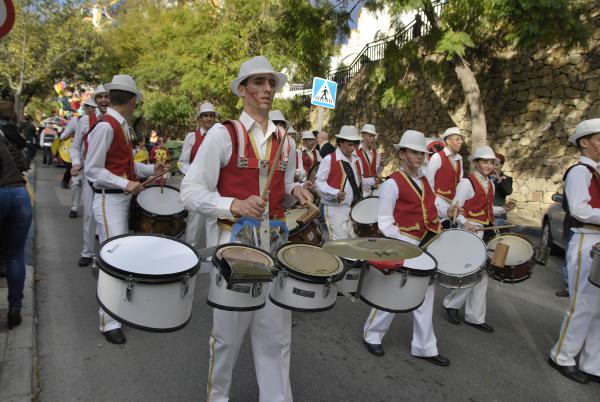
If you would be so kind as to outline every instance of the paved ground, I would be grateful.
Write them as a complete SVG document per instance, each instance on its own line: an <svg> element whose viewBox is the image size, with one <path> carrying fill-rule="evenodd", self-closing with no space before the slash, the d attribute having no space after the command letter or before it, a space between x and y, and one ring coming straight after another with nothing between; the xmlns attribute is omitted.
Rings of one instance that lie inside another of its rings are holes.
<svg viewBox="0 0 600 402"><path fill-rule="evenodd" d="M556 339L567 300L555 297L554 292L561 286L560 257L551 257L547 267L538 266L532 279L518 285L508 285L490 281L488 293L488 322L495 327L495 334L485 334L464 325L454 326L447 322L440 304L446 289L438 288L434 321L440 352L451 359L451 367L443 368L410 357L411 315L398 315L384 341L386 356L377 358L367 353L362 343L361 330L369 309L363 302L351 303L342 297L331 311L319 313L295 313L292 355L292 383L295 401L349 401L535 401L596 402L600 393L600 384L578 385L562 377L546 363L548 352ZM38 391L40 401L204 401L208 364L208 341L212 318L211 309L205 304L208 286L207 275L198 276L192 318L187 328L171 334L154 334L126 328L128 343L123 346L109 345L98 332L97 305L95 299L95 282L88 269L77 267L80 248L80 219L67 219L70 194L58 186L59 169L42 168L38 170L36 215L37 223L36 246L38 337ZM235 369L231 401L256 401L258 395L250 346L246 341Z"/></svg>

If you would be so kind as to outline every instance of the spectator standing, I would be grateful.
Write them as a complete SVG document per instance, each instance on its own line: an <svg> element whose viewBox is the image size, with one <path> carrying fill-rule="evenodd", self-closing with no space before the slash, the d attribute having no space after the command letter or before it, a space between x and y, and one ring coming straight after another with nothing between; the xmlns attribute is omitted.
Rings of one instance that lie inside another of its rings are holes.
<svg viewBox="0 0 600 402"><path fill-rule="evenodd" d="M499 153L496 153L496 159L494 163L494 169L490 178L492 179L495 188L494 201L493 206L504 207L506 203L506 197L513 193L513 181L511 177L504 174L502 170L505 162L505 156ZM506 224L507 216L505 212L503 214L495 218L496 224L500 226Z"/></svg>

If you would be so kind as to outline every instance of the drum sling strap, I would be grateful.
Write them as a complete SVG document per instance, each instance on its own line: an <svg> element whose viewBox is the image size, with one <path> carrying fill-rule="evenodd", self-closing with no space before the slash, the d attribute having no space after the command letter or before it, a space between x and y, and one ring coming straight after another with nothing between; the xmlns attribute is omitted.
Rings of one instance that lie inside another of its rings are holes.
<svg viewBox="0 0 600 402"><path fill-rule="evenodd" d="M353 170L350 164L346 161L342 161L342 165L352 189L353 193L353 199L351 204L353 205L360 199L362 194L359 189L356 180ZM341 189L342 192L345 189Z"/></svg>
<svg viewBox="0 0 600 402"><path fill-rule="evenodd" d="M596 230L600 231L600 225L588 223L583 222L578 220L571 215L568 204L566 192L563 195L562 206L565 213L565 217L563 225L563 240L571 228L580 228L584 227L589 229ZM586 167L593 175L593 180L600 180L600 175L597 170L593 167L584 163L578 163L568 168L563 177L563 183L566 179L568 174L573 167L581 165Z"/></svg>

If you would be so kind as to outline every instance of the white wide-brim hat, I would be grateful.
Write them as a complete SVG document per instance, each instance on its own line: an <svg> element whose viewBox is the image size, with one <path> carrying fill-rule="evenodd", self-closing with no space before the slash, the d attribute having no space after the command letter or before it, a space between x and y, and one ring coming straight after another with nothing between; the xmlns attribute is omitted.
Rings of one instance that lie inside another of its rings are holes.
<svg viewBox="0 0 600 402"><path fill-rule="evenodd" d="M140 101L143 100L143 96L141 92L137 87L135 80L131 76L123 74L113 75L112 82L108 84L104 84L104 88L110 92L112 90L119 90L132 93L136 95L136 101Z"/></svg>
<svg viewBox="0 0 600 402"><path fill-rule="evenodd" d="M398 144L393 144L394 148L398 150L407 148L419 152L430 153L426 146L426 142L425 135L421 132L414 130L406 130L403 134Z"/></svg>
<svg viewBox="0 0 600 402"><path fill-rule="evenodd" d="M345 140L350 141L361 141L362 138L360 136L358 132L358 129L354 126L345 125L341 127L339 134L335 135L336 138Z"/></svg>
<svg viewBox="0 0 600 402"><path fill-rule="evenodd" d="M476 148L472 155L468 156L468 160L471 161L479 159L490 160L495 160L497 159L495 153L491 147L486 145L485 146L481 146Z"/></svg>
<svg viewBox="0 0 600 402"><path fill-rule="evenodd" d="M268 116L269 120L274 121L281 121L286 122L286 126L287 125L287 121L284 116L282 112L279 110L271 110L270 112L269 110Z"/></svg>
<svg viewBox="0 0 600 402"><path fill-rule="evenodd" d="M600 133L600 118L591 119L585 120L579 123L576 127L575 134L570 137L569 142L576 143L578 139L593 134Z"/></svg>
<svg viewBox="0 0 600 402"><path fill-rule="evenodd" d="M294 127L290 125L288 129L287 130L288 134L297 134L297 132L294 128Z"/></svg>
<svg viewBox="0 0 600 402"><path fill-rule="evenodd" d="M452 135L459 135L462 137L464 137L462 133L458 127L451 127L447 129L446 129L444 133L441 136L441 138L445 140L448 137Z"/></svg>
<svg viewBox="0 0 600 402"><path fill-rule="evenodd" d="M107 93L108 95L108 91L101 83L95 90L93 94L93 96L94 100L96 96L103 93Z"/></svg>
<svg viewBox="0 0 600 402"><path fill-rule="evenodd" d="M316 139L312 131L303 131L302 134L302 138L303 140L307 139L310 140L314 140Z"/></svg>
<svg viewBox="0 0 600 402"><path fill-rule="evenodd" d="M237 96L239 96L238 87L244 80L254 75L267 74L273 75L276 82L276 92L283 87L287 81L287 76L284 74L275 70L274 69L266 57L262 56L257 56L241 64L238 75L230 84L231 91Z"/></svg>
<svg viewBox="0 0 600 402"><path fill-rule="evenodd" d="M374 125L372 124L365 124L361 129L361 133L374 134L372 135L378 136L378 133L377 133Z"/></svg>
<svg viewBox="0 0 600 402"><path fill-rule="evenodd" d="M199 110L196 115L198 118L201 114L206 113L214 113L218 115L218 113L215 108L214 105L208 102L204 102L200 105Z"/></svg>
<svg viewBox="0 0 600 402"><path fill-rule="evenodd" d="M92 98L87 98L83 103L83 105L92 107L96 108L97 106L97 105Z"/></svg>

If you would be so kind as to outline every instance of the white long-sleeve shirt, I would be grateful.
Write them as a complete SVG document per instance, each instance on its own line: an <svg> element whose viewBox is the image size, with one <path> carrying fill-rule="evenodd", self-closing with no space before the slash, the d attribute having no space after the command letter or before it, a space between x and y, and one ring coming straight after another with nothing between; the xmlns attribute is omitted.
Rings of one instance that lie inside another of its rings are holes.
<svg viewBox="0 0 600 402"><path fill-rule="evenodd" d="M370 193L370 189L375 185L375 178L373 177L363 178L365 185L365 195L369 195L366 193ZM381 154L375 150L376 156L376 174L380 174L383 169ZM358 145L358 149L362 149L367 156L367 160L371 154L372 150L368 150L364 147L362 142Z"/></svg>
<svg viewBox="0 0 600 402"><path fill-rule="evenodd" d="M436 153L431 156L425 172L426 176L429 183L435 193L435 177L437 172L441 167L441 159L440 154ZM459 154L452 155L452 153L446 146L443 151L454 166L458 163L460 163L460 177L462 178L464 173L463 170L462 156ZM451 204L443 198L436 196L435 204L439 211L446 211Z"/></svg>
<svg viewBox="0 0 600 402"><path fill-rule="evenodd" d="M88 133L89 129L89 115L87 114L79 118L74 138L70 151L69 150L73 165L82 165L84 160L83 151L83 142L84 136ZM93 109L95 110L91 113L95 113L97 117L101 116L99 109Z"/></svg>
<svg viewBox="0 0 600 402"><path fill-rule="evenodd" d="M129 182L127 178L121 177L114 174L105 168L106 156L110 148L114 137L114 133L110 124L106 122L99 122L88 135L88 141L89 147L85 163L84 171L88 180L94 183L94 188L116 188L124 190ZM154 166L148 164L134 163L135 174L139 177L147 177L154 174ZM125 135L128 136L129 128L127 121L122 115L112 108L108 108L106 113L116 119L121 126ZM133 149L131 149L132 154L133 156Z"/></svg>
<svg viewBox="0 0 600 402"><path fill-rule="evenodd" d="M328 205L340 205L349 206L352 204L353 196L353 191L349 180L347 180L344 190L345 194L345 199L341 202L338 201L337 196L340 190L332 187L327 183L331 167L331 154L325 157L320 163L316 178L316 188L321 198L321 202ZM337 161L341 160L349 162L360 190L364 191L371 187L363 181L359 179L362 177L362 169L359 158L354 152L350 158L345 157L338 147L336 149L335 153ZM360 171L357 170L357 163L359 166Z"/></svg>
<svg viewBox="0 0 600 402"><path fill-rule="evenodd" d="M75 134L77 126L79 119L79 117L75 116L70 119L67 125L61 134L60 137L61 140L64 140L71 136Z"/></svg>
<svg viewBox="0 0 600 402"><path fill-rule="evenodd" d="M460 207L464 206L465 201L474 197L475 195L475 191L469 179L467 178L462 178L457 186L456 195L452 203ZM482 185L484 189L488 189L489 178L483 176L479 172L475 171L474 174ZM462 214L457 215L457 222L462 225L467 222L474 225L483 226L478 222L470 221ZM505 213L505 207L493 206L493 212L494 216L499 216ZM495 192L493 184L490 191Z"/></svg>
<svg viewBox="0 0 600 402"><path fill-rule="evenodd" d="M217 187L221 169L227 165L232 157L236 159L237 155L232 155L232 145L230 136L226 128L221 124L217 123L209 130L205 139L181 184L181 200L187 210L200 213L211 217L223 219L233 219L230 209L234 198L221 196L218 192ZM253 140L261 159L265 158L270 136L277 132L277 128L273 122L269 120L266 132L262 130L261 126L248 114L244 111L240 116L239 121L246 129ZM296 151L294 142L290 140L289 158L284 178L286 194L291 194L293 188L301 184L294 182L294 175L296 167Z"/></svg>
<svg viewBox="0 0 600 402"><path fill-rule="evenodd" d="M185 137L180 157L178 161L178 166L180 170L184 175L187 174L191 165L191 152L193 147L195 143L195 131L188 133ZM207 130L201 127L200 130L201 135L204 136L207 134Z"/></svg>
<svg viewBox="0 0 600 402"><path fill-rule="evenodd" d="M600 224L600 208L594 208L590 205L591 199L589 192L590 185L594 175L584 166L576 166L571 169L567 175L564 188L568 203L571 216L584 223L596 224ZM598 171L600 164L587 157L581 156L578 162L594 167ZM593 229L583 227L577 228L572 227L571 230L576 233L598 233L598 231Z"/></svg>

